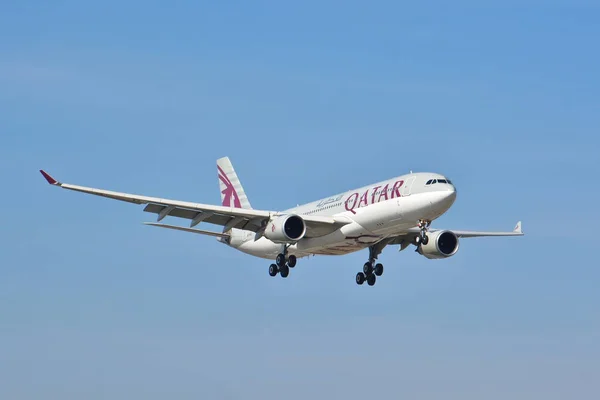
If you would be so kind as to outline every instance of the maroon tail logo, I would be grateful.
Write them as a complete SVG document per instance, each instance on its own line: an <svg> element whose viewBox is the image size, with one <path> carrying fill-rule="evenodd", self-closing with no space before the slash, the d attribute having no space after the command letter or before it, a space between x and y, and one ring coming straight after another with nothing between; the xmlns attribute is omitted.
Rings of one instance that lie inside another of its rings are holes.
<svg viewBox="0 0 600 400"><path fill-rule="evenodd" d="M232 205L236 208L241 208L241 203L238 195L233 185L222 169L217 165L218 171L218 175L221 182L225 185L225 189L220 192L224 195L222 205L231 207L231 200L233 197L234 204Z"/></svg>

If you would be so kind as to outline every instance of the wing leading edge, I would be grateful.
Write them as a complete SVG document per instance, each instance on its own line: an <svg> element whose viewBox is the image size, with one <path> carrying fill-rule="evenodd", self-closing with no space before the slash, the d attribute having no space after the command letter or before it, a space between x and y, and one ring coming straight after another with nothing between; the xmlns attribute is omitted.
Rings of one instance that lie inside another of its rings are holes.
<svg viewBox="0 0 600 400"><path fill-rule="evenodd" d="M190 229L202 222L205 222L223 226L225 231L234 228L242 229L260 233L272 216L283 215L279 212L212 205L166 199L106 190L70 184L60 182L43 170L39 170L49 184L70 190L136 204L147 204L143 211L158 214L157 223L169 215L190 220ZM306 237L314 237L333 232L350 221L331 217L313 216L302 215L307 225Z"/></svg>

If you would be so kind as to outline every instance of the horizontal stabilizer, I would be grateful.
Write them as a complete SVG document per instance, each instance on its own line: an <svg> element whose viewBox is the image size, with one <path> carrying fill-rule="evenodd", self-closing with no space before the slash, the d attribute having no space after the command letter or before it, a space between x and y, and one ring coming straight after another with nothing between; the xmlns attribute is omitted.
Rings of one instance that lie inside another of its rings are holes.
<svg viewBox="0 0 600 400"><path fill-rule="evenodd" d="M226 238L230 236L229 234L225 233L221 233L208 231L192 228L177 226L157 223L151 222L146 222L143 224L147 225L176 230L211 236L218 237L222 237Z"/></svg>

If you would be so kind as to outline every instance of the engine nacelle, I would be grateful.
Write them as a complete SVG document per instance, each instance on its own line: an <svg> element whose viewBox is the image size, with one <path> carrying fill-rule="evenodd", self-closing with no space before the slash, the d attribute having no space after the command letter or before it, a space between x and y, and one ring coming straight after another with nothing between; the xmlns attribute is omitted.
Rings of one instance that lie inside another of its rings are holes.
<svg viewBox="0 0 600 400"><path fill-rule="evenodd" d="M459 250L459 239L453 232L446 230L438 231L432 233L428 233L428 241L427 245L420 245L418 249L418 253L429 259L441 259L453 256Z"/></svg>
<svg viewBox="0 0 600 400"><path fill-rule="evenodd" d="M265 228L264 236L275 243L293 243L303 238L306 232L306 225L303 219L297 215L291 214L271 219Z"/></svg>

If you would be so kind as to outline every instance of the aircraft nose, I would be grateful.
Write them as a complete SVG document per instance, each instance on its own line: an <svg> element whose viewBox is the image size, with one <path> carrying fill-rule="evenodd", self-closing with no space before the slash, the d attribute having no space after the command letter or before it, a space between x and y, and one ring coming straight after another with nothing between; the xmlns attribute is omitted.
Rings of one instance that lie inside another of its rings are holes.
<svg viewBox="0 0 600 400"><path fill-rule="evenodd" d="M448 191L448 198L452 200L453 202L456 198L456 194L457 195L456 189L454 185L447 185L449 186Z"/></svg>
<svg viewBox="0 0 600 400"><path fill-rule="evenodd" d="M452 184L448 185L449 187L448 191L449 191L454 198L456 197L456 187Z"/></svg>
<svg viewBox="0 0 600 400"><path fill-rule="evenodd" d="M453 204L455 200L457 195L456 188L452 185L447 185L447 188L444 189L439 192L439 204L444 208L448 208Z"/></svg>

